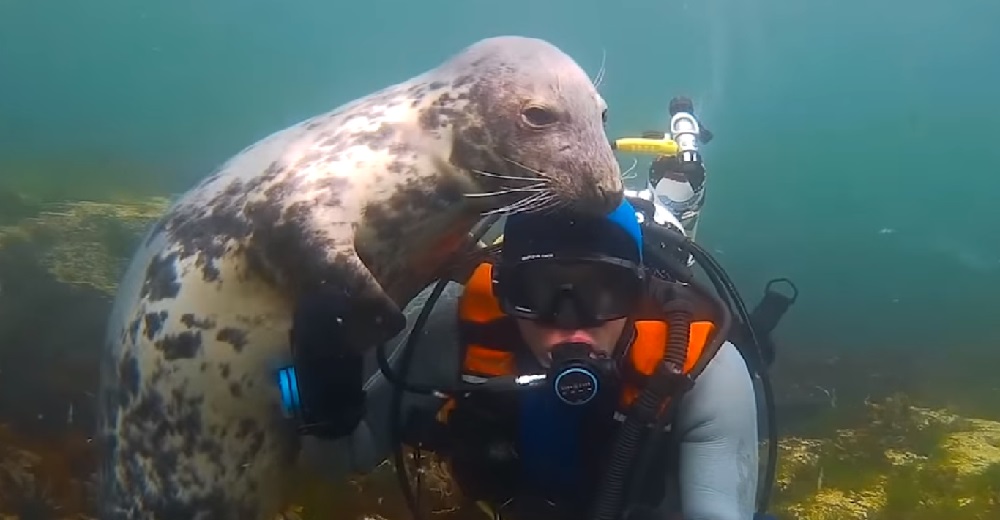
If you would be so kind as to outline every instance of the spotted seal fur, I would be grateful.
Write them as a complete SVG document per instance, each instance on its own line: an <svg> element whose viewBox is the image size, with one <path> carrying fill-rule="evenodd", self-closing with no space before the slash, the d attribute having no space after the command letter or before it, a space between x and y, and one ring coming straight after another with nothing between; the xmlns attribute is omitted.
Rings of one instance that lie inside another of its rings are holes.
<svg viewBox="0 0 1000 520"><path fill-rule="evenodd" d="M433 69L273 134L242 151L176 201L144 238L121 283L108 325L108 340L102 357L100 506L102 519L271 519L284 508L298 444L290 424L281 415L274 370L288 361L288 334L293 300L304 290L323 282L336 285L351 294L352 312L344 320L353 349L365 349L398 334L407 321L399 310L435 278L483 213L525 211L553 205L574 206L590 212L609 212L623 198L620 171L603 129L606 104L578 63L552 44L533 38L499 37L477 42Z"/></svg>

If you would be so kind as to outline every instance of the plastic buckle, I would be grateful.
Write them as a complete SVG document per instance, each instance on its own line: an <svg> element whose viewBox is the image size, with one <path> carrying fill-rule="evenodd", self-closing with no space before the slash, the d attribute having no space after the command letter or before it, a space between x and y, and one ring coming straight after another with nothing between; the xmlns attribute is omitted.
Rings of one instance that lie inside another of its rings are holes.
<svg viewBox="0 0 1000 520"><path fill-rule="evenodd" d="M663 363L665 368L664 375L666 379L666 387L668 392L668 396L675 397L682 395L694 387L694 381L689 375L685 373L682 367L676 363L665 360Z"/></svg>

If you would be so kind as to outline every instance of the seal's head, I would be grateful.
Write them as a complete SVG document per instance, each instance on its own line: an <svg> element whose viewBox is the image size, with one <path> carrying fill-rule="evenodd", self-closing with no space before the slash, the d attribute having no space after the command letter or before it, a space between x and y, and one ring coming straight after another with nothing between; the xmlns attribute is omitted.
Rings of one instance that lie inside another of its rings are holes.
<svg viewBox="0 0 1000 520"><path fill-rule="evenodd" d="M454 122L452 164L482 173L476 177L483 193L507 190L507 205L517 204L516 209L532 209L541 206L570 205L589 213L606 214L619 205L623 196L623 185L619 166L605 132L607 105L584 70L570 57L548 42L539 39L507 36L482 40L446 62L440 70L449 72L454 96L464 104ZM532 201L524 203L527 191Z"/></svg>

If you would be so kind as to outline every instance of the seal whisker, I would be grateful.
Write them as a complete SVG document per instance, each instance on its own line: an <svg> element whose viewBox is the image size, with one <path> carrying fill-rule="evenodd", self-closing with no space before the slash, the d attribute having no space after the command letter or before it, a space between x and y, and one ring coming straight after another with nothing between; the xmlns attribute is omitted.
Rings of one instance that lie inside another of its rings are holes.
<svg viewBox="0 0 1000 520"><path fill-rule="evenodd" d="M628 180L636 178L638 176L638 172L636 171L633 173L637 165L637 159L633 159L633 164L629 169L622 173L621 178L624 180Z"/></svg>
<svg viewBox="0 0 1000 520"><path fill-rule="evenodd" d="M504 156L504 160L512 164L513 165L523 169L536 175L542 178L548 179L543 172L527 166L519 162Z"/></svg>
<svg viewBox="0 0 1000 520"><path fill-rule="evenodd" d="M493 178L505 180L527 181L527 180L539 182L548 182L551 180L547 178L537 178L531 177L517 176L503 175L480 170L471 170L480 175Z"/></svg>
<svg viewBox="0 0 1000 520"><path fill-rule="evenodd" d="M540 191L540 192L493 211L483 214L486 216L497 214L502 214L511 215L519 213L528 213L549 208L560 203L558 198L552 191Z"/></svg>
<svg viewBox="0 0 1000 520"><path fill-rule="evenodd" d="M602 59L600 67L598 72L593 82L595 88L599 88L604 80L606 73L606 55L607 57L606 49L602 49Z"/></svg>
<svg viewBox="0 0 1000 520"><path fill-rule="evenodd" d="M532 204L518 212L525 213L535 213L555 208L561 205L561 201L552 193L547 193L542 196L534 200Z"/></svg>
<svg viewBox="0 0 1000 520"><path fill-rule="evenodd" d="M502 207L489 213L483 214L486 216L490 216L496 214L516 214L523 206L530 205L532 201L540 194L536 194L526 198Z"/></svg>
<svg viewBox="0 0 1000 520"><path fill-rule="evenodd" d="M514 214L520 211L524 207L534 204L538 198L546 192L539 192L523 199L518 200L512 203L490 211L483 213L483 216L502 215L506 214L507 215Z"/></svg>
<svg viewBox="0 0 1000 520"><path fill-rule="evenodd" d="M537 183L532 185L516 188L503 188L503 189L491 192L482 192L465 194L466 197L471 198L476 198L497 196L514 193L526 193L539 192L545 189L544 183Z"/></svg>

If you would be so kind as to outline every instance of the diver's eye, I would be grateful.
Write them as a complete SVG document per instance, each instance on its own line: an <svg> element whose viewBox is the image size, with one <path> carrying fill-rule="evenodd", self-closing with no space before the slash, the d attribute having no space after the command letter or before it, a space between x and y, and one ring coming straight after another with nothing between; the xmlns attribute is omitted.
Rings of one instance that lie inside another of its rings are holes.
<svg viewBox="0 0 1000 520"><path fill-rule="evenodd" d="M522 118L527 125L536 128L542 128L553 125L557 122L557 117L553 112L544 108L536 106L528 106L522 112Z"/></svg>
<svg viewBox="0 0 1000 520"><path fill-rule="evenodd" d="M607 123L607 109L604 109L602 112L601 116L602 120L602 123Z"/></svg>

